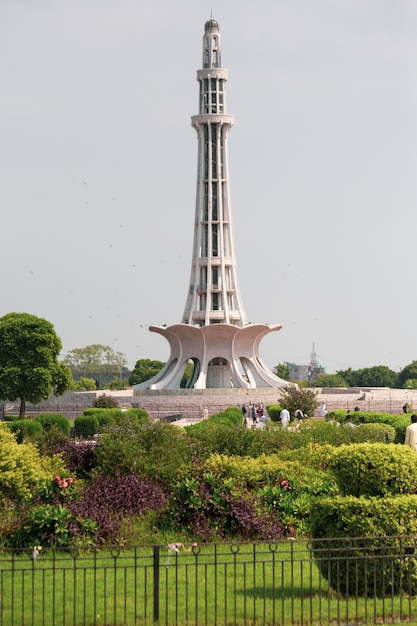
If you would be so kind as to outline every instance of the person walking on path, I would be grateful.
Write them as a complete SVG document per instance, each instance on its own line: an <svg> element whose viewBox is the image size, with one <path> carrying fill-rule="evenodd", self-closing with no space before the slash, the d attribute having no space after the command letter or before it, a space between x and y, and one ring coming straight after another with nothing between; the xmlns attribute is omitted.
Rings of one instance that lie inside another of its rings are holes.
<svg viewBox="0 0 417 626"><path fill-rule="evenodd" d="M417 451L417 415L413 414L411 417L411 423L406 429L405 441L405 445L410 446L413 450Z"/></svg>
<svg viewBox="0 0 417 626"><path fill-rule="evenodd" d="M282 409L280 413L280 417L281 423L283 429L286 430L290 421L290 414L288 410L289 409Z"/></svg>

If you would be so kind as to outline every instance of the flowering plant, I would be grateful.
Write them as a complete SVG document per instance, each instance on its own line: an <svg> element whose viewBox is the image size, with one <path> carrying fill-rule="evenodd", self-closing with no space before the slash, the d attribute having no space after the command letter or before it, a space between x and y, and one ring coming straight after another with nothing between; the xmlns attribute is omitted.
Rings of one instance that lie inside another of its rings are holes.
<svg viewBox="0 0 417 626"><path fill-rule="evenodd" d="M70 476L64 477L56 474L53 479L44 481L36 493L42 502L50 502L58 504L68 499L74 499L78 491L76 479Z"/></svg>
<svg viewBox="0 0 417 626"><path fill-rule="evenodd" d="M74 483L74 479L72 477L64 478L59 477L61 476L56 475L53 480L53 482L57 484L60 488L65 489L72 485Z"/></svg>

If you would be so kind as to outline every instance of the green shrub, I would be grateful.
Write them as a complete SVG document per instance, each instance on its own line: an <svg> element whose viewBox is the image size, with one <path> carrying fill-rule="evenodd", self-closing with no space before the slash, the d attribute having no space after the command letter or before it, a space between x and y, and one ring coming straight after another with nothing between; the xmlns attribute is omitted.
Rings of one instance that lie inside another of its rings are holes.
<svg viewBox="0 0 417 626"><path fill-rule="evenodd" d="M97 528L98 524L90 519L82 519L79 515L74 519L70 511L62 505L42 504L30 510L21 528L17 530L11 538L10 544L14 547L26 547L51 545L61 547L68 547L76 545L89 546L93 545L94 541L94 535Z"/></svg>
<svg viewBox="0 0 417 626"><path fill-rule="evenodd" d="M335 448L329 459L328 467L334 474L341 493L345 495L362 496L360 495L377 496L396 495L402 493L414 493L417 489L417 454L409 447L391 444L370 443L362 443Z"/></svg>
<svg viewBox="0 0 417 626"><path fill-rule="evenodd" d="M218 426L224 426L232 428L242 425L242 414L240 409L233 407L219 413L211 416L207 419L193 425L187 427L187 432L192 433L202 431Z"/></svg>
<svg viewBox="0 0 417 626"><path fill-rule="evenodd" d="M266 408L268 415L273 422L280 422L280 414L282 410L282 407L278 404L270 404L272 405L267 405Z"/></svg>
<svg viewBox="0 0 417 626"><path fill-rule="evenodd" d="M20 444L26 439L30 439L33 437L42 433L42 426L38 421L29 419L25 419L21 420L16 420L8 423L8 427L12 433L14 433L16 440Z"/></svg>
<svg viewBox="0 0 417 626"><path fill-rule="evenodd" d="M75 433L77 437L88 439L98 432L99 428L99 423L97 418L93 415L83 415L76 418L74 422Z"/></svg>
<svg viewBox="0 0 417 626"><path fill-rule="evenodd" d="M258 456L253 453L254 441L257 437L259 431L249 429L242 425L232 428L225 425L219 425L207 423L203 428L198 428L200 424L193 425L185 428L188 437L195 449L197 457L201 460L207 458L212 454L224 454L230 456ZM204 422L210 422L210 418Z"/></svg>
<svg viewBox="0 0 417 626"><path fill-rule="evenodd" d="M366 442L373 443L379 442L382 443L394 443L396 436L396 431L394 427L388 424L382 423L365 423L359 424L356 428L352 428L346 424L343 428L347 428L351 429L351 439L352 443L362 443Z"/></svg>
<svg viewBox="0 0 417 626"><path fill-rule="evenodd" d="M116 400L111 396L104 394L95 399L93 402L93 407L98 408L114 408L118 407L118 404Z"/></svg>
<svg viewBox="0 0 417 626"><path fill-rule="evenodd" d="M133 472L141 476L145 476L168 486L175 482L179 471L183 466L190 465L193 459L194 453L184 429L161 421L153 421L149 419L143 422L139 421L136 416L130 416L126 413L120 418L116 418L115 423L105 428L95 453L96 467L97 472L107 475L114 475L119 471L123 476ZM88 418L97 419L93 416L83 416Z"/></svg>
<svg viewBox="0 0 417 626"><path fill-rule="evenodd" d="M313 417L316 409L319 405L317 398L317 393L311 389L302 388L299 386L292 384L279 390L280 395L279 404L284 408L289 410L291 416L294 416L297 409L300 409L303 413L305 417Z"/></svg>
<svg viewBox="0 0 417 626"><path fill-rule="evenodd" d="M277 516L284 528L286 534L293 536L297 534L306 535L310 526L308 522L311 497L336 492L336 485L332 474L315 468L306 467L297 460L289 461L281 459L279 455L268 455L264 454L256 458L219 455L215 454L206 460L201 466L201 471L214 476L225 485L233 486L230 493L237 497L251 494L255 499L260 512ZM184 474L190 479L195 479L198 475L194 468Z"/></svg>
<svg viewBox="0 0 417 626"><path fill-rule="evenodd" d="M342 424L346 423L347 417L353 424L372 423L387 424L393 427L396 432L394 443L404 443L405 437L405 430L410 423L410 416L405 414L395 415L389 413L360 411L348 412L345 410L332 411L333 418Z"/></svg>
<svg viewBox="0 0 417 626"><path fill-rule="evenodd" d="M257 499L236 489L233 479L224 480L212 472L197 467L192 477L182 479L174 486L168 508L169 512L168 519L181 529L204 541L215 538L261 539L278 540L284 537L284 529L276 512L260 511L258 506Z"/></svg>
<svg viewBox="0 0 417 626"><path fill-rule="evenodd" d="M287 477L288 472L296 473L302 474L304 467L296 460L290 462L282 460L279 455L273 454L269 455L263 454L256 458L236 456L228 456L224 454L213 454L203 463L202 467L206 470L214 473L223 480L233 479L234 483L245 490L258 489L266 485L275 485L277 481Z"/></svg>
<svg viewBox="0 0 417 626"><path fill-rule="evenodd" d="M308 535L310 530L310 522L309 518L312 498L336 493L337 489L333 477L328 473L306 467L295 471L290 468L281 474L281 478L273 486L265 486L257 492L257 498L261 506L265 507L268 512L276 512L288 535Z"/></svg>
<svg viewBox="0 0 417 626"><path fill-rule="evenodd" d="M313 539L312 544L313 553L321 573L328 581L331 588L339 593L347 595L357 595L358 591L363 595L392 596L404 592L414 596L417 592L417 563L414 539L417 533L417 498L414 494L383 498L373 497L322 497L312 502L310 513L310 525ZM330 538L340 538L333 542ZM406 539L411 535L411 541Z"/></svg>
<svg viewBox="0 0 417 626"><path fill-rule="evenodd" d="M44 431L52 430L52 427L56 427L60 431L69 437L71 427L68 419L64 415L57 413L41 413L33 419L40 423Z"/></svg>

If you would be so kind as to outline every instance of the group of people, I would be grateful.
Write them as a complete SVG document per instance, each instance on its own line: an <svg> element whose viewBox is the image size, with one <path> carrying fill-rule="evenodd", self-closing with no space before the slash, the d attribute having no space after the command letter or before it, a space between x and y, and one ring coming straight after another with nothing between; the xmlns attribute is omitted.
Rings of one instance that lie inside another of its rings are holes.
<svg viewBox="0 0 417 626"><path fill-rule="evenodd" d="M247 408L245 404L241 407L244 424L249 427L250 426L255 427L258 425L266 423L268 419L264 408L261 402L257 404L251 402Z"/></svg>

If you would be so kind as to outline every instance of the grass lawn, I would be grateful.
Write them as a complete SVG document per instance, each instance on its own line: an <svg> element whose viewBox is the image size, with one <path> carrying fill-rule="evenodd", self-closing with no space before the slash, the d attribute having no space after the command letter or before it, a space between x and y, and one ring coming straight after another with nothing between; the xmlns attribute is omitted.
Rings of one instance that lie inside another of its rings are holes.
<svg viewBox="0 0 417 626"><path fill-rule="evenodd" d="M364 624L400 622L417 623L416 600L398 596L382 599L338 596L320 575L305 541L290 542L200 545L190 552L169 553L166 545L154 551L152 545L120 550L116 549L86 554L46 552L34 563L29 553L0 555L0 626L68 626L89 626L151 624L159 609L159 624L247 624ZM154 598L154 587L160 592Z"/></svg>

